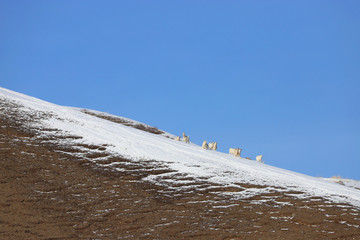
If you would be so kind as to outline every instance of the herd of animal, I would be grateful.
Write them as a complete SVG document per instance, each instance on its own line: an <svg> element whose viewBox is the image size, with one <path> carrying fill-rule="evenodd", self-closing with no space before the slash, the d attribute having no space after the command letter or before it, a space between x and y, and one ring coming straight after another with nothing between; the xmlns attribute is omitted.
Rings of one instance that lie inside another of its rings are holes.
<svg viewBox="0 0 360 240"><path fill-rule="evenodd" d="M204 142L203 140L202 148L206 150L212 150L216 151L217 149L217 142L211 142L207 143L206 139ZM230 148L229 151L230 154L237 157L240 157L242 149L238 148ZM264 163L263 159L262 161L263 155L257 155L256 157L256 161L259 162ZM183 134L183 140L185 143L189 143L189 136L185 136L187 135L184 133ZM179 136L178 136L174 138L177 141L181 141L181 137ZM253 160L249 158L247 158L245 159L251 160Z"/></svg>

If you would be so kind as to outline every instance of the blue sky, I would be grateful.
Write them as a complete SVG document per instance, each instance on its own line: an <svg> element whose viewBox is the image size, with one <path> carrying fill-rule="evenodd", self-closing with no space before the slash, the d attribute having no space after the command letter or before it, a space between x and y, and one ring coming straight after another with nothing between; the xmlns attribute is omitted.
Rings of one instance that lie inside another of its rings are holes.
<svg viewBox="0 0 360 240"><path fill-rule="evenodd" d="M311 175L327 177L338 175L348 178L360 179L360 26L360 1L321 1L197 1L98 1L86 0L40 1L0 0L0 86L58 104L100 110L141 121L178 135L185 131L193 142L200 144L203 140L217 141L220 151L227 152L229 147L243 147L242 156L254 158L258 154L263 154L267 164Z"/></svg>

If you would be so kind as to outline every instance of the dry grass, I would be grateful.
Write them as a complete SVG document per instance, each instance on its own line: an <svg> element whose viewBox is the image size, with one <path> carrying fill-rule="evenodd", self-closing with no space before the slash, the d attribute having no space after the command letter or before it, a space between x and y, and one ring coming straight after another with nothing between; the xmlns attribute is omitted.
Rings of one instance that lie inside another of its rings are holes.
<svg viewBox="0 0 360 240"><path fill-rule="evenodd" d="M106 116L99 114L95 114L95 113L84 110L81 111L83 112L90 115L113 122L121 124L127 126L131 127L144 131L155 134L160 135L160 134L164 134L164 132L155 127L148 126L143 124L135 123L126 120L121 118Z"/></svg>

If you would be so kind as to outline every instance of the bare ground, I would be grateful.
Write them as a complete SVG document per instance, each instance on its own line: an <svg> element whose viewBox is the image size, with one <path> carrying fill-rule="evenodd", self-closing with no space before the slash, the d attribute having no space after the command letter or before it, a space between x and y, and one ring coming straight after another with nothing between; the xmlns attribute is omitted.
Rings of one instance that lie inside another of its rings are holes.
<svg viewBox="0 0 360 240"><path fill-rule="evenodd" d="M0 109L0 239L185 239L360 239L360 209L344 204L336 204L320 198L299 199L293 196L302 193L276 191L240 201L222 193L234 191L242 191L248 188L261 188L266 186L258 186L239 184L239 188L225 188L221 186L210 186L207 181L184 181L172 186L158 186L142 180L146 176L172 171L148 161L142 164L117 156L110 156L105 146L85 145L62 145L51 141L58 138L48 133L57 133L57 129L35 129L25 123L33 120L37 117L21 115L18 106L2 101ZM81 138L70 134L61 138L68 140ZM116 164L123 171L115 171L108 163ZM178 179L185 180L193 180L179 174ZM45 115L38 114L38 118L45 118Z"/></svg>

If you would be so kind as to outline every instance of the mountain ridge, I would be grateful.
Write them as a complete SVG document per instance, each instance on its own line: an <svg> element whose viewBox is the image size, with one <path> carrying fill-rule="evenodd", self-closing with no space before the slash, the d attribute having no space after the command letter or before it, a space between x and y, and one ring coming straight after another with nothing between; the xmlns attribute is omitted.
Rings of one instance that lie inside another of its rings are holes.
<svg viewBox="0 0 360 240"><path fill-rule="evenodd" d="M256 162L234 157L230 155L214 151L207 151L194 144L188 145L182 142L178 142L161 136L157 136L144 132L139 132L135 129L98 117L99 115L106 116L112 116L105 113L95 112L91 110L82 110L51 104L25 95L21 95L11 92L8 96L22 104L35 110L57 115L56 116L40 122L46 127L51 127L83 137L77 142L82 143L100 145L105 144L114 145L118 144L118 146L109 146L107 150L131 159L146 159L169 163L173 157L175 160L170 163L173 170L194 176L206 177L220 183L229 184L229 182L243 182L244 180L239 172L242 172L256 184L261 185L279 185L280 179L288 185L306 184L301 187L301 191L311 191L322 196L327 196L323 191L324 187L330 193L327 195L336 194L336 191L340 191L341 195L348 194L356 194L353 203L360 207L360 193L337 186L332 186L332 183L324 182L316 178L267 165L263 165ZM126 120L135 124L141 124L139 122L128 119ZM191 165L202 165L200 169ZM260 181L259 178L266 174L268 178L263 177ZM171 134L162 132L170 138ZM320 187L312 186L315 184L322 186ZM5 95L4 88L1 92ZM188 160L182 160L182 158L188 158ZM225 174L231 170L231 174ZM120 117L116 116L119 119L125 119ZM300 189L293 189L292 190L297 191Z"/></svg>
<svg viewBox="0 0 360 240"><path fill-rule="evenodd" d="M37 153L26 154L26 143L33 145L34 149L42 147L48 149L50 155L60 155L59 159L73 159L69 163L78 162L102 172L107 171L123 179L125 185L139 184L153 193L152 197L180 215L178 207L184 206L209 217L204 220L208 228L214 216L223 216L222 223L233 225L232 218L247 222L249 230L234 227L230 232L232 237L242 235L242 239L256 239L257 234L272 231L267 225L277 229L275 236L286 240L285 228L301 228L300 225L314 236L332 236L332 229L338 229L340 236L352 237L351 233L359 232L359 190L349 188L323 180L239 158L223 153L204 150L199 146L173 140L173 135L168 133L154 134L128 126L132 120L127 119L125 125L82 112L91 110L82 110L53 104L4 89L0 88L2 135L15 145L25 149L24 154L12 151L7 142L3 141L2 153L5 159L21 154L24 165L28 159L23 157ZM179 236L198 236L206 232L203 228L190 227L184 224L182 230L192 229L190 235L178 232ZM156 224L172 232L182 220L175 217L172 222ZM218 236L228 236L221 225L215 224L220 232ZM254 218L262 227L262 231L249 222ZM307 218L314 214L321 219L315 221ZM123 209L116 206L113 211L124 214ZM93 111L94 115L110 116L109 114ZM37 193L42 200L47 193L41 190L41 194ZM134 234L141 238L147 236L135 231ZM248 217L240 218L239 212L246 213ZM313 225L320 227L324 230L315 231ZM134 190L138 195L142 195L144 191ZM265 215L264 209L274 209ZM184 222L191 222L189 214ZM231 219L224 217L221 212L226 213ZM59 196L57 190L50 193ZM117 186L110 191L118 192ZM151 203L161 209L157 202ZM328 219L335 215L337 220ZM118 185L115 178L113 186ZM244 232L253 232L249 236ZM133 126L140 123L133 121ZM110 198L114 203L118 200ZM255 211L243 209L257 209ZM199 223L199 219L192 223ZM216 229L209 232L216 233ZM145 200L139 197L140 202ZM297 235L295 231L290 234ZM57 181L54 175L53 181ZM87 195L86 191L81 195Z"/></svg>

